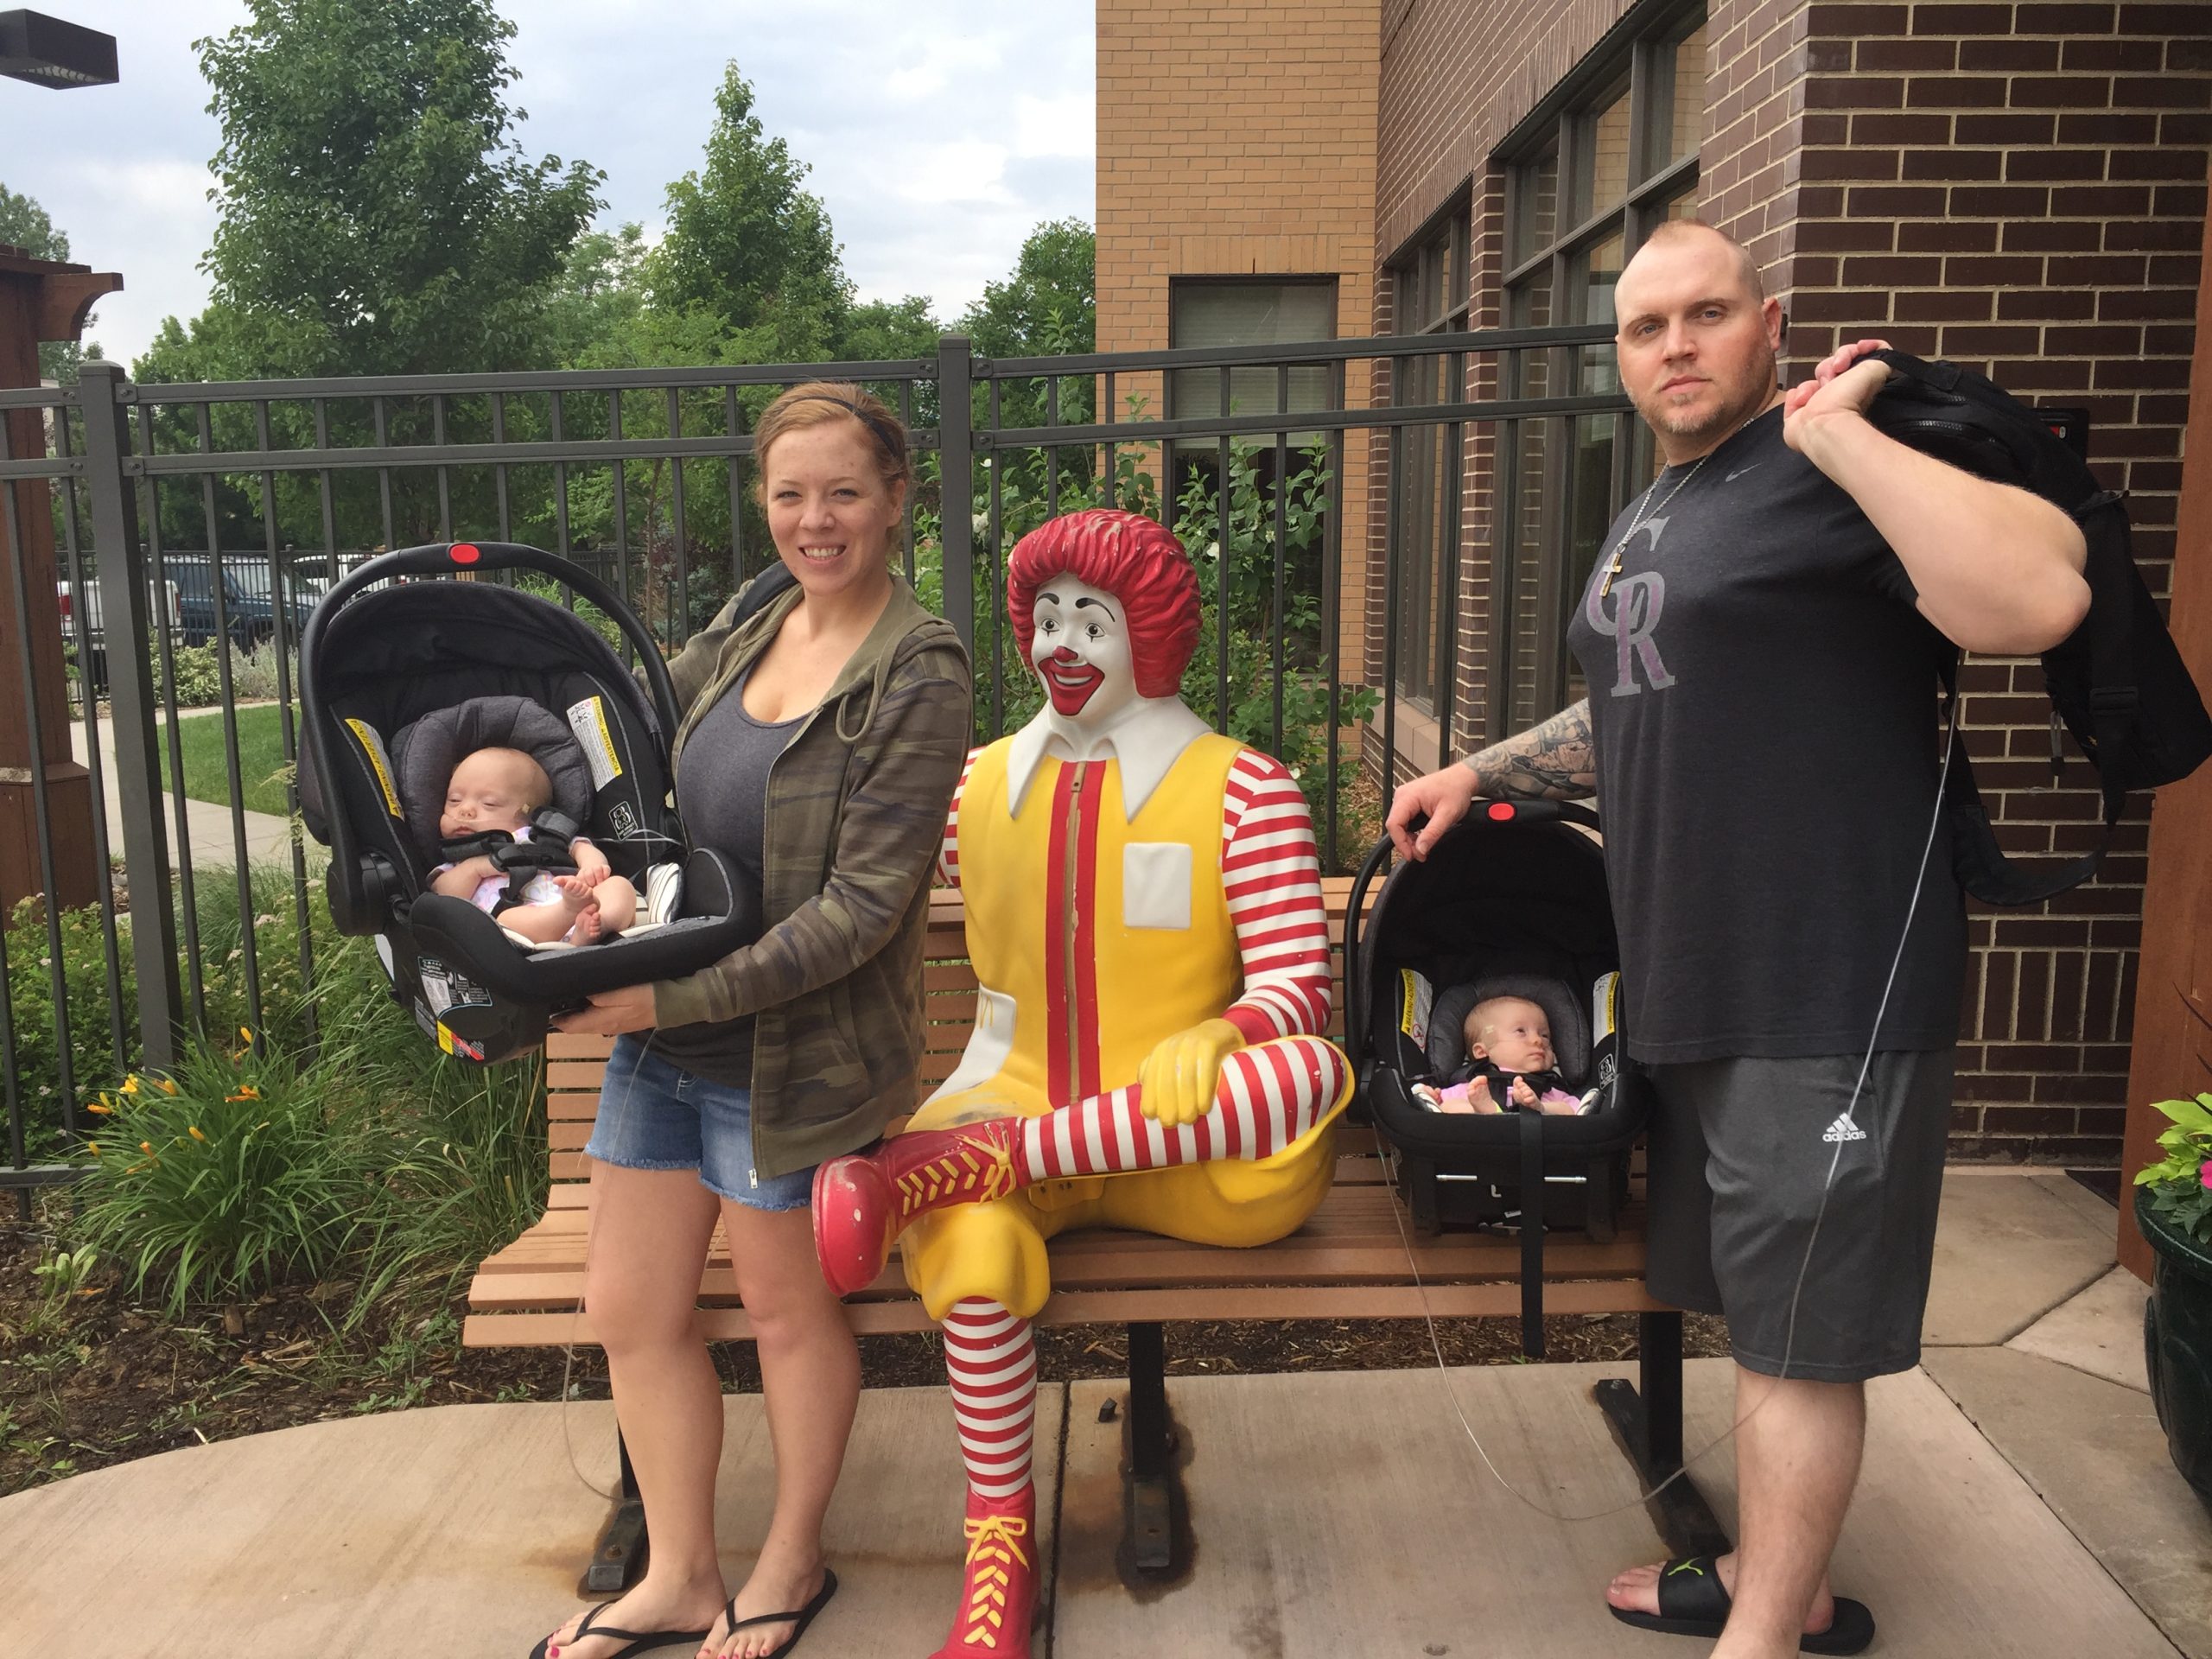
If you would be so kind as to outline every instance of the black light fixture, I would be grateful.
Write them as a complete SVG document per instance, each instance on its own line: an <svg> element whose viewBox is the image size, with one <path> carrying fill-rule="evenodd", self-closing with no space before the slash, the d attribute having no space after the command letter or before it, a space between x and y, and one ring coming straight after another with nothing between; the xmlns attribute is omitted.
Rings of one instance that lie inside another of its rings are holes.
<svg viewBox="0 0 2212 1659"><path fill-rule="evenodd" d="M116 84L119 78L116 40L111 35L35 11L21 9L0 11L0 74L54 89Z"/></svg>

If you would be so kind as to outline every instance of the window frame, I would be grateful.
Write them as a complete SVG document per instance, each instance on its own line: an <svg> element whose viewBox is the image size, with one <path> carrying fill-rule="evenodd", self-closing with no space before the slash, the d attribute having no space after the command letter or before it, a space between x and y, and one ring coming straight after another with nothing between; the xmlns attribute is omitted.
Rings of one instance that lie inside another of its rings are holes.
<svg viewBox="0 0 2212 1659"><path fill-rule="evenodd" d="M1695 202L1700 162L1699 148L1655 157L1651 153L1656 94L1672 96L1675 49L1710 22L1705 0L1651 0L1635 8L1501 143L1490 159L1503 174L1505 246L1518 251L1536 169L1549 157L1556 167L1551 238L1506 268L1500 280L1501 315L1513 317L1516 298L1548 279L1550 322L1564 323L1579 314L1575 287L1586 255L1617 234L1624 266L1676 202ZM1556 712L1566 702L1567 661L1564 640L1573 526L1571 457L1577 417L1546 416L1540 491L1545 515L1536 548L1532 714L1539 720ZM1487 736L1505 734L1519 683L1513 624L1524 574L1517 535L1493 551L1491 658L1500 665L1489 703ZM1606 200L1574 201L1593 117L1613 106L1625 78L1628 153L1622 191ZM1633 414L1617 416L1607 499L1616 515L1651 470L1653 450L1649 430ZM1497 487L1507 526L1521 524L1522 493L1518 471L1520 423L1510 439L1498 445ZM1574 386L1578 354L1603 347L1545 347L1545 385L1555 396ZM1509 371L1516 392L1528 369L1525 354L1516 353Z"/></svg>
<svg viewBox="0 0 2212 1659"><path fill-rule="evenodd" d="M1437 721L1440 730L1449 730L1457 665L1457 610L1465 461L1463 423L1452 421L1441 426L1442 452L1434 459L1437 478L1427 478L1428 458L1421 467L1430 489L1444 480L1440 513L1419 549L1419 569L1411 568L1414 540L1405 532L1412 502L1407 428L1393 425L1389 437L1386 591L1395 594L1396 606L1385 605L1385 626L1397 643L1392 650L1389 695ZM1470 329L1472 314L1472 179L1465 180L1385 265L1391 286L1393 334L1399 336L1462 333ZM1433 681L1424 687L1408 684L1408 645L1427 632L1436 649ZM1390 401L1394 407L1421 399L1412 369L1427 359L1402 359L1391 374ZM1433 314L1421 316L1416 308L1440 250L1443 269L1435 283L1439 304ZM1447 402L1464 396L1465 354L1440 354L1445 365L1457 365L1462 383Z"/></svg>

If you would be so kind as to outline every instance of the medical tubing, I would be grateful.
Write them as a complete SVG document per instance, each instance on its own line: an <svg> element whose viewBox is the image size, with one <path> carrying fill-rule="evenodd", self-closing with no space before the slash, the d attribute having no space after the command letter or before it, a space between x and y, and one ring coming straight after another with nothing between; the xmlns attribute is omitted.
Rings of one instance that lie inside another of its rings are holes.
<svg viewBox="0 0 2212 1659"><path fill-rule="evenodd" d="M1571 1514L1552 1509L1525 1493L1498 1470L1469 1421L1454 1386L1399 1203L1392 1208L1446 1395L1460 1426L1488 1472L1520 1503L1549 1519L1571 1523L1595 1522L1647 1503L1732 1437L1775 1395L1769 1389L1753 1407L1655 1485L1619 1503L1586 1513ZM1890 968L1853 1089L1841 1120L1856 1127L1853 1116L1878 1048L1879 1033L1924 890L1927 868L1945 812L1945 786L1958 745L1959 700L1955 693L1949 699L1948 724L1933 810L1900 938ZM1846 1141L1837 1139L1793 1291L1778 1382L1788 1378L1802 1292ZM1385 1158L1385 1178L1398 1198L1393 1161Z"/></svg>

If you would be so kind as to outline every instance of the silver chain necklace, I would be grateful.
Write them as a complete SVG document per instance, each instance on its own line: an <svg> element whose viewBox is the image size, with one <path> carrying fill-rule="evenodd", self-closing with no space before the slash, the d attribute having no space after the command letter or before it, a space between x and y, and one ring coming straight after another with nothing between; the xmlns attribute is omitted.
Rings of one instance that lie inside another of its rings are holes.
<svg viewBox="0 0 2212 1659"><path fill-rule="evenodd" d="M1713 452L1702 454L1654 507L1650 499L1658 480L1648 486L1639 505L1639 509L1628 529L1616 543L1599 591L1600 598L1609 597L1614 579L1623 572L1623 556L1626 546L1650 514L1667 505L1676 493L1694 477Z"/></svg>

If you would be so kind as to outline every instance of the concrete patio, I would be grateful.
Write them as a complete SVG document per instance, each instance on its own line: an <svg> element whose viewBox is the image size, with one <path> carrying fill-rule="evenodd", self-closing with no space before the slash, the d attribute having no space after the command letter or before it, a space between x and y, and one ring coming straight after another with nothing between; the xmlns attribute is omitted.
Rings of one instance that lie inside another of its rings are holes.
<svg viewBox="0 0 2212 1659"><path fill-rule="evenodd" d="M1173 1379L1197 1552L1185 1580L1132 1594L1116 1573L1121 1427L1099 1418L1120 1385L1097 1381L1048 1388L1039 1414L1039 1548L1050 1577L1036 1650L1054 1659L1159 1656L1669 1655L1702 1649L1624 1629L1606 1616L1598 1591L1611 1572L1656 1554L1655 1537L1588 1390L1611 1366L1552 1366ZM2139 1284L2113 1267L2111 1207L2056 1173L1959 1170L1950 1177L1923 1368L1874 1385L1866 1476L1835 1564L1838 1586L1875 1608L1878 1653L2116 1659L2212 1659L2212 1522L2170 1466L2142 1382ZM0 1501L0 1558L12 1564L20 1648L45 1655L100 1655L141 1647L231 1659L411 1651L518 1656L566 1612L613 1474L611 1408L601 1404L461 1406L322 1424L151 1458ZM808 1637L811 1654L922 1655L941 1641L958 1573L959 1471L944 1391L911 1389L865 1395L830 1534L845 1588ZM734 1576L766 1521L770 1449L757 1397L730 1397L719 1521ZM1707 1360L1688 1367L1688 1444L1703 1447L1726 1428L1728 1365ZM1547 1510L1597 1518L1569 1524L1526 1506L1490 1476L1454 1417L1448 1385L1505 1478ZM1732 1458L1719 1449L1696 1471L1723 1516L1733 1516Z"/></svg>

